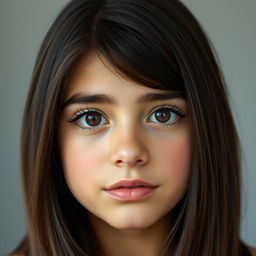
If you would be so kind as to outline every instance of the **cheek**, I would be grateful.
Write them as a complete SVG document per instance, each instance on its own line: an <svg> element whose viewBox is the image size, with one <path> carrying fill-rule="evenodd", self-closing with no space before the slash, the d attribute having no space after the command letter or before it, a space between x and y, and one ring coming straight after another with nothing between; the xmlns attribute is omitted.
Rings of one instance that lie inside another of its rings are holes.
<svg viewBox="0 0 256 256"><path fill-rule="evenodd" d="M63 150L62 157L64 164L65 169L68 170L72 170L83 171L85 172L95 168L97 164L97 151L92 148L89 149L83 145L79 145L79 143L77 143L71 142L73 143L68 143L64 146Z"/></svg>
<svg viewBox="0 0 256 256"><path fill-rule="evenodd" d="M81 137L77 137L73 136L69 137L68 136L62 140L61 147L61 156L64 173L67 182L71 190L78 190L84 187L88 184L94 182L97 176L97 170L100 170L99 165L100 149L95 145L88 145Z"/></svg>
<svg viewBox="0 0 256 256"><path fill-rule="evenodd" d="M167 210L171 209L179 202L186 192L189 184L189 180L191 172L191 144L189 138L186 136L180 136L182 137L172 138L164 143L158 153L159 159L158 166L162 166L159 170L161 177L161 181L163 185L163 191L162 196L164 201L169 202L165 204Z"/></svg>
<svg viewBox="0 0 256 256"><path fill-rule="evenodd" d="M170 183L172 187L176 187L179 190L183 190L188 183L191 167L191 142L189 134L185 133L186 134L181 134L171 138L163 143L158 147L159 149L157 153L159 161L158 160L158 165L163 167L159 169L163 171L162 176Z"/></svg>
<svg viewBox="0 0 256 256"><path fill-rule="evenodd" d="M186 169L190 166L191 154L192 147L191 146L191 140L190 129L186 128L167 138L159 143L159 141L157 146L156 148L157 152L158 153L156 153L163 162L164 163L172 168L177 169Z"/></svg>
<svg viewBox="0 0 256 256"><path fill-rule="evenodd" d="M190 143L186 140L182 140L178 142L177 143L173 142L166 146L162 152L162 154L164 158L166 163L174 169L182 171L183 170L185 171L189 169L190 165L191 151Z"/></svg>

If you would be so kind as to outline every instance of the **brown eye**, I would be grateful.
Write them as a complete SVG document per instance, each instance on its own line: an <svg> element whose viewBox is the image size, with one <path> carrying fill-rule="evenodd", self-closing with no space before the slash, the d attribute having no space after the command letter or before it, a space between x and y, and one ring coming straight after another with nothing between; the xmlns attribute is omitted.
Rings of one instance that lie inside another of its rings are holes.
<svg viewBox="0 0 256 256"><path fill-rule="evenodd" d="M100 124L101 120L102 119L100 114L96 112L91 112L91 114L86 114L84 117L86 123L91 126L98 126L96 125ZM83 119L84 118L81 118L81 122Z"/></svg>
<svg viewBox="0 0 256 256"><path fill-rule="evenodd" d="M180 119L185 117L186 116L175 107L168 106L164 106L164 107L159 108L152 113L149 119L150 122L166 125L172 125L178 122Z"/></svg>
<svg viewBox="0 0 256 256"><path fill-rule="evenodd" d="M162 122L167 122L169 120L170 116L171 116L170 111L163 109L163 110L155 112L155 117L157 121Z"/></svg>
<svg viewBox="0 0 256 256"><path fill-rule="evenodd" d="M97 128L99 126L107 124L108 122L101 112L94 110L82 110L82 111L78 113L70 120L67 122L77 122L79 126L85 129Z"/></svg>

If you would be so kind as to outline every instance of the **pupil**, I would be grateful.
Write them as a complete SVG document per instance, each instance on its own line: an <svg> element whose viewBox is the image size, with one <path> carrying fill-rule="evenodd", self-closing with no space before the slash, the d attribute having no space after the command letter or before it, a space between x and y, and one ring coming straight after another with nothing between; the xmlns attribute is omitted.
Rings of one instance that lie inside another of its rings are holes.
<svg viewBox="0 0 256 256"><path fill-rule="evenodd" d="M159 111L160 112L156 112L156 119L161 122L165 122L169 120L170 116L170 111L166 110L161 110L161 112Z"/></svg>
<svg viewBox="0 0 256 256"><path fill-rule="evenodd" d="M89 125L94 126L98 125L100 123L101 119L100 115L98 113L94 113L86 116L86 121Z"/></svg>

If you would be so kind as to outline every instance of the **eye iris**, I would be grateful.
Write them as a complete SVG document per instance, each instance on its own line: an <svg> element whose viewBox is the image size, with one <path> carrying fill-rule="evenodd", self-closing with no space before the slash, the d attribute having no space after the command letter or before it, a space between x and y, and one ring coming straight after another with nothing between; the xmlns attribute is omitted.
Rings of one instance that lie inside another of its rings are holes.
<svg viewBox="0 0 256 256"><path fill-rule="evenodd" d="M87 124L91 125L89 126L94 126L98 125L101 121L101 118L100 114L95 112L96 113L91 113L90 115L86 115L85 119L86 119Z"/></svg>
<svg viewBox="0 0 256 256"><path fill-rule="evenodd" d="M170 111L166 110L161 110L155 113L156 119L160 122L167 122L169 120L170 116Z"/></svg>

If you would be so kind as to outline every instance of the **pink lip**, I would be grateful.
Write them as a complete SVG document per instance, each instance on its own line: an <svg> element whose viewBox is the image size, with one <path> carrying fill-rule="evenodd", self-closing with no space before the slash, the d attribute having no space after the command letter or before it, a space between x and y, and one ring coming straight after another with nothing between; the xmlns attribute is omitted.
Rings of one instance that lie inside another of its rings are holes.
<svg viewBox="0 0 256 256"><path fill-rule="evenodd" d="M122 201L136 201L144 199L150 196L158 186L141 180L135 179L137 180L123 180L116 183L105 189L104 190L109 196L115 199Z"/></svg>
<svg viewBox="0 0 256 256"><path fill-rule="evenodd" d="M145 181L137 179L133 180L122 180L114 184L107 188L106 189L106 190L110 190L122 187L129 188L141 186L145 187L154 188L158 186L156 185L154 185Z"/></svg>

